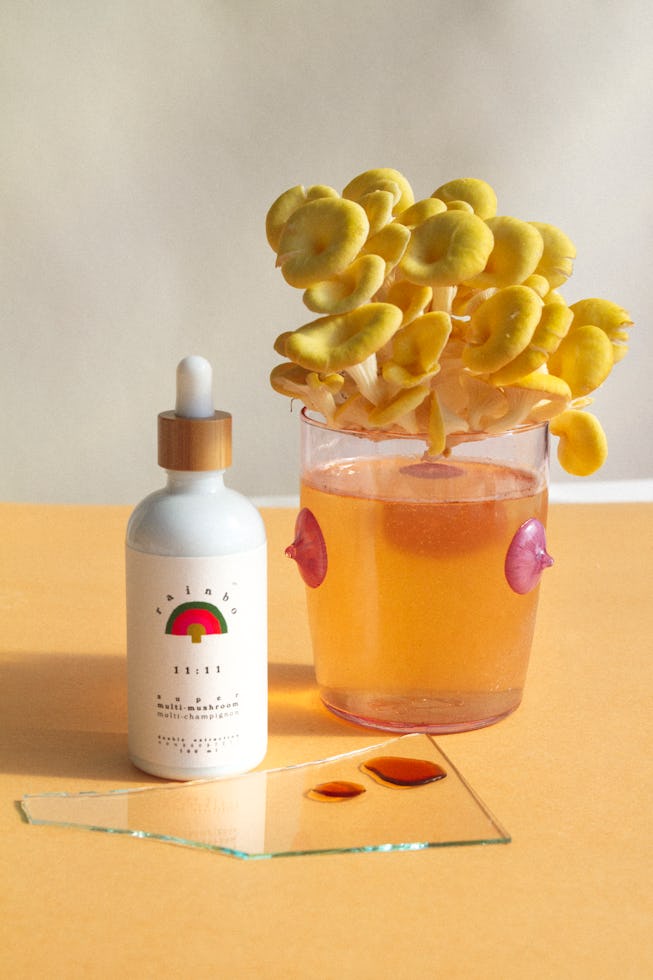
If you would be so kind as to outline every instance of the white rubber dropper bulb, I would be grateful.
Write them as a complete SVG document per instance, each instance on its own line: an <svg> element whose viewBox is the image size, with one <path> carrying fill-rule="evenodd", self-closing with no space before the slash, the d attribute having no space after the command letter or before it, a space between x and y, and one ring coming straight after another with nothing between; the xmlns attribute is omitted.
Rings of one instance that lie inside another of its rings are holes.
<svg viewBox="0 0 653 980"><path fill-rule="evenodd" d="M214 407L212 389L212 367L208 360L198 355L190 355L182 360L177 367L176 380L176 398L175 415L181 418L198 419L212 418L214 414Z"/></svg>

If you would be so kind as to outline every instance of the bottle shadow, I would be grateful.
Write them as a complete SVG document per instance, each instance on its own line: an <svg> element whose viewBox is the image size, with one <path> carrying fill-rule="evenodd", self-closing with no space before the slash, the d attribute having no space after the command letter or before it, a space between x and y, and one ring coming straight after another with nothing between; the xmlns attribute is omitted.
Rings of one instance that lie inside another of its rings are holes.
<svg viewBox="0 0 653 980"><path fill-rule="evenodd" d="M141 772L128 759L127 734L127 691L125 656L105 654L21 653L5 662L2 681L3 707L0 723L0 771L27 777L39 776L131 784L162 783L160 779ZM269 733L271 740L276 736L328 736L338 738L361 730L327 711L320 701L311 665L271 663L269 667Z"/></svg>

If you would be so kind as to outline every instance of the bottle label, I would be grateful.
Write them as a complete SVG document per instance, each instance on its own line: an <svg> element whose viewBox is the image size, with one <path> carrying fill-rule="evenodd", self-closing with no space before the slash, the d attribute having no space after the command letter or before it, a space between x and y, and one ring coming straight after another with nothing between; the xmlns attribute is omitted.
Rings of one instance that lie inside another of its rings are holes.
<svg viewBox="0 0 653 980"><path fill-rule="evenodd" d="M181 558L147 554L126 548L129 736L130 757L148 771L173 778L193 778L193 771L201 775L243 771L256 765L264 755L267 736L267 623L266 544L256 549L224 556Z"/></svg>

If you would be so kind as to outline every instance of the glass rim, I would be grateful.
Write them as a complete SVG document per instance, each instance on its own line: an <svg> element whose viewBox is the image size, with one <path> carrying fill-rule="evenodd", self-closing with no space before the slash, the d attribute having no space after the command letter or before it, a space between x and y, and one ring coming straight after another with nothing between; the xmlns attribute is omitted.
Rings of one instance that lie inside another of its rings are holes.
<svg viewBox="0 0 653 980"><path fill-rule="evenodd" d="M304 405L300 412L300 418L302 423L324 431L331 432L375 442L394 440L429 441L428 433L414 433L373 429L356 429L332 426L322 417L315 417L311 414L320 415ZM456 443L480 441L486 439L496 439L512 435L520 435L526 432L548 428L550 420L526 423L496 432L492 432L473 430L448 433L446 437L448 443Z"/></svg>

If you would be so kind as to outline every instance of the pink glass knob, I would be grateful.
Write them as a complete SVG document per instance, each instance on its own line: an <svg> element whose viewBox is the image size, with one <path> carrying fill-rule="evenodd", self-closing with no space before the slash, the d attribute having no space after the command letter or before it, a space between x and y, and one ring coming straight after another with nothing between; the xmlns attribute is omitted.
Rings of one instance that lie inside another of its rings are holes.
<svg viewBox="0 0 653 980"><path fill-rule="evenodd" d="M298 514L295 525L295 539L285 550L286 555L296 561L301 575L305 583L312 588L317 588L324 580L327 570L327 550L323 535L316 518L308 508L303 508Z"/></svg>
<svg viewBox="0 0 653 980"><path fill-rule="evenodd" d="M541 522L535 518L531 518L522 525L515 534L506 554L505 565L505 575L509 585L513 591L519 594L525 594L531 591L538 583L544 569L553 565L553 558L546 552L546 541L545 530Z"/></svg>

